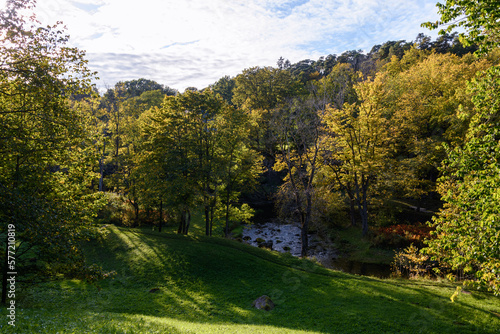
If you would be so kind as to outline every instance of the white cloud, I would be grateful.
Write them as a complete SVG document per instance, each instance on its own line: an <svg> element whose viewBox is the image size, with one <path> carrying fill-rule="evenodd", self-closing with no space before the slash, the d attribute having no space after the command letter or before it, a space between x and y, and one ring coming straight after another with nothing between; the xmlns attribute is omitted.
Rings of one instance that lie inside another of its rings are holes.
<svg viewBox="0 0 500 334"><path fill-rule="evenodd" d="M89 52L90 66L99 71L102 79L110 86L117 81L147 77L181 90L188 86L204 87L225 75L235 75L246 67L273 65L280 56L288 58L293 62L308 58L313 59L332 53L340 53L348 49L363 49L368 52L372 46L390 40L413 40L420 31L420 22L436 19L435 3L431 0L390 0L386 1L362 0L185 0L39 0L37 11L40 19L46 24L61 20L67 25L73 44Z"/></svg>

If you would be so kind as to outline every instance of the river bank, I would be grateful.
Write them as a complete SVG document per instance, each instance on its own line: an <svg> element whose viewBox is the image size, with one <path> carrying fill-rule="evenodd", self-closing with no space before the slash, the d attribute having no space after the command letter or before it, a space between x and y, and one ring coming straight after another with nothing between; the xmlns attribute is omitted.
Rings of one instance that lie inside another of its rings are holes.
<svg viewBox="0 0 500 334"><path fill-rule="evenodd" d="M308 257L318 262L324 267L358 275L375 276L381 278L386 278L390 276L391 272L390 265L386 264L366 263L361 261L351 260L345 257L339 245L331 242L323 240L316 234L308 234L309 246ZM247 225L243 228L242 235L243 242L256 247L266 248L283 253L287 252L294 256L301 257L301 231L298 224L282 224L269 222L266 223Z"/></svg>

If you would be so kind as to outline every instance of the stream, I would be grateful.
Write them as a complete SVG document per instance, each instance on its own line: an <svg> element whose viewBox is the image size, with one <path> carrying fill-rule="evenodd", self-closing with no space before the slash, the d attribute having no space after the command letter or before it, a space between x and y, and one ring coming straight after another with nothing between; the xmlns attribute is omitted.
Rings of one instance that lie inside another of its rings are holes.
<svg viewBox="0 0 500 334"><path fill-rule="evenodd" d="M299 225L291 224L270 223L248 225L243 229L242 238L243 242L256 247L262 247L271 249L282 253L287 252L296 257L300 257L301 253L301 231ZM381 278L386 278L390 276L390 266L346 260L339 257L338 252L331 244L327 244L314 234L308 234L309 246L308 258L314 258L324 267L358 275L374 276Z"/></svg>

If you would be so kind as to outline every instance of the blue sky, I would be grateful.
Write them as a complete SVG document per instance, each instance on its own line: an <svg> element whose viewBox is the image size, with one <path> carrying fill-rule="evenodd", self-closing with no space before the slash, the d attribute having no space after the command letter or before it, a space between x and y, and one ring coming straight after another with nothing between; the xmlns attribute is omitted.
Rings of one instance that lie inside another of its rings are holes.
<svg viewBox="0 0 500 334"><path fill-rule="evenodd" d="M289 59L292 63L305 59L315 59L330 54L340 54L346 50L361 49L368 53L372 46L391 40L414 40L420 31L434 37L438 34L420 27L421 22L438 20L436 0L188 0L38 0L36 11L38 19L44 23L64 22L71 37L71 44L87 51L90 68L99 72L99 87L111 87L118 81L137 79L142 77L156 81L181 91L190 86L204 88L225 75L235 76L244 69L254 66L274 66L279 57Z"/></svg>

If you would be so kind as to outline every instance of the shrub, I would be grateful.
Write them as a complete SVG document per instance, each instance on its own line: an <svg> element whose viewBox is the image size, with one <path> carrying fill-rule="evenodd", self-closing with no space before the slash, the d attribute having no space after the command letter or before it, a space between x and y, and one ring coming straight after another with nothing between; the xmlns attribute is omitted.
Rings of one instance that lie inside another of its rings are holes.
<svg viewBox="0 0 500 334"><path fill-rule="evenodd" d="M382 227L372 229L373 233L375 236L372 241L373 244L378 246L399 247L406 247L412 244L416 245L419 247L423 247L424 240L429 239L432 228L425 224L420 223L415 225L401 224Z"/></svg>

